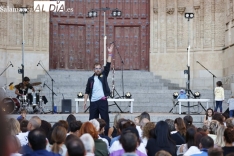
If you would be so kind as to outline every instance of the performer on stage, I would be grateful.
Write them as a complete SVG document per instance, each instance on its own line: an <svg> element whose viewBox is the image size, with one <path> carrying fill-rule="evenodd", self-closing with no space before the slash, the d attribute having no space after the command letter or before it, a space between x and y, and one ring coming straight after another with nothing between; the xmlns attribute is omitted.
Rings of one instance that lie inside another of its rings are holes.
<svg viewBox="0 0 234 156"><path fill-rule="evenodd" d="M23 95L27 95L28 91L28 89L32 89L33 92L35 92L34 88L33 87L29 82L30 82L30 79L28 77L24 77L23 80L23 82L18 84L18 85L15 86L16 90L15 91L16 96L17 94L17 98L18 98Z"/></svg>
<svg viewBox="0 0 234 156"><path fill-rule="evenodd" d="M108 104L107 98L110 94L110 89L108 85L107 79L110 69L111 61L112 57L112 53L114 45L115 44L111 44L110 47L107 48L108 52L108 57L106 65L104 68L103 72L100 63L95 63L94 66L94 72L93 76L89 77L86 87L84 98L84 110L86 107L86 105L88 97L89 97L90 102L89 115L89 120L96 118L99 118L99 112L102 119L105 120L106 124L105 128L105 132L106 136L108 134L109 124Z"/></svg>

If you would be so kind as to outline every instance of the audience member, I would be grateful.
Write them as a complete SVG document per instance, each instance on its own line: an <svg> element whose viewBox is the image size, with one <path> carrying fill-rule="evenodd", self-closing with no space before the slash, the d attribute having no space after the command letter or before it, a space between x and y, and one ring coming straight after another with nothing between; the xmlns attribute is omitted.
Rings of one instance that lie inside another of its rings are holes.
<svg viewBox="0 0 234 156"><path fill-rule="evenodd" d="M86 133L90 134L94 140L95 144L95 156L108 156L108 152L106 143L104 142L100 139L98 139L98 133L96 129L93 125L93 124L89 122L84 122L86 123L83 123L80 130L79 137Z"/></svg>
<svg viewBox="0 0 234 156"><path fill-rule="evenodd" d="M64 143L65 143L67 131L64 127L60 126L58 126L54 128L52 134L52 139L54 142L52 146L51 145L51 150L52 152L60 154L62 156L66 156L67 150L67 149Z"/></svg>
<svg viewBox="0 0 234 156"><path fill-rule="evenodd" d="M21 145L19 139L14 135L10 135L9 137L8 135L8 140L10 144L10 148L11 156L20 156L23 155L19 153L20 149L21 149Z"/></svg>
<svg viewBox="0 0 234 156"><path fill-rule="evenodd" d="M70 129L70 134L75 134L73 135L79 136L79 131L82 125L82 122L80 121L71 121L69 125Z"/></svg>
<svg viewBox="0 0 234 156"><path fill-rule="evenodd" d="M217 133L217 130L220 125L220 124L217 120L213 120L210 122L209 129L209 133L211 133L207 135L210 136L214 141L215 143L216 141L217 134L216 136Z"/></svg>
<svg viewBox="0 0 234 156"><path fill-rule="evenodd" d="M124 154L121 155L123 156L139 156L136 152L138 144L138 140L135 134L132 133L127 131L125 134L125 132L121 134L119 141L122 146L124 150Z"/></svg>
<svg viewBox="0 0 234 156"><path fill-rule="evenodd" d="M121 114L119 113L115 115L114 120L113 126L109 128L108 133L108 137L111 138L117 137L119 135L118 132L118 128L117 130L118 125L118 121L121 117Z"/></svg>
<svg viewBox="0 0 234 156"><path fill-rule="evenodd" d="M25 154L24 156L43 156L41 155L46 156L59 156L61 155L50 152L46 150L46 145L47 143L46 136L42 130L37 128L35 129L30 131L28 135L29 146L32 148L33 152Z"/></svg>
<svg viewBox="0 0 234 156"><path fill-rule="evenodd" d="M59 120L58 123L59 125L65 128L68 133L68 130L69 126L67 121L63 120Z"/></svg>
<svg viewBox="0 0 234 156"><path fill-rule="evenodd" d="M67 156L85 156L85 148L81 140L76 136L73 138L69 141L68 141L66 146L67 148Z"/></svg>
<svg viewBox="0 0 234 156"><path fill-rule="evenodd" d="M186 140L185 138L186 144L182 144L178 149L177 152L177 156L178 154L182 154L186 153L186 152L191 146L195 146L196 144L195 139L196 129L192 127L191 127L187 129L186 134Z"/></svg>
<svg viewBox="0 0 234 156"><path fill-rule="evenodd" d="M222 125L224 125L223 120L224 120L222 114L220 113L216 113L218 112L214 113L213 117L212 115L212 120L216 120L217 121Z"/></svg>
<svg viewBox="0 0 234 156"><path fill-rule="evenodd" d="M136 124L132 123L132 125L131 125L127 123L125 124L124 125L124 126L128 126L124 128L121 134L121 136L127 133L128 133L132 132L131 133L135 134L136 138L137 138L138 146L136 152L139 156L145 156L147 155L145 147L143 143L141 143L140 139L139 134L136 128L133 126L131 126ZM110 156L118 156L123 154L124 152L123 146L121 145L120 140L118 140L114 142L110 148ZM129 120L128 122L130 122Z"/></svg>
<svg viewBox="0 0 234 156"><path fill-rule="evenodd" d="M171 154L166 151L162 150L158 151L155 155L156 156L173 156Z"/></svg>
<svg viewBox="0 0 234 156"><path fill-rule="evenodd" d="M27 128L27 126L29 122L28 120L22 120L20 123L20 129L22 133L24 133L28 131Z"/></svg>
<svg viewBox="0 0 234 156"><path fill-rule="evenodd" d="M76 117L72 114L68 115L68 116L66 120L68 124L68 134L70 131L70 123L74 121L76 121Z"/></svg>
<svg viewBox="0 0 234 156"><path fill-rule="evenodd" d="M99 134L100 137L106 139L108 142L108 147L110 145L111 139L112 138L110 138L104 134L106 124L105 120L99 118L95 119L98 121L100 125Z"/></svg>
<svg viewBox="0 0 234 156"><path fill-rule="evenodd" d="M223 156L223 152L221 148L212 148L208 149L208 156Z"/></svg>
<svg viewBox="0 0 234 156"><path fill-rule="evenodd" d="M140 116L136 116L134 119L134 122L136 126L140 126L139 125Z"/></svg>
<svg viewBox="0 0 234 156"><path fill-rule="evenodd" d="M179 117L180 118L176 118L174 122L175 128L177 132L171 135L172 138L176 144L176 145L180 145L185 144L186 129L183 119Z"/></svg>
<svg viewBox="0 0 234 156"><path fill-rule="evenodd" d="M208 136L206 136L202 138L200 143L200 147L201 153L191 155L194 156L208 156L208 149L215 147L214 146L214 142L212 138Z"/></svg>
<svg viewBox="0 0 234 156"><path fill-rule="evenodd" d="M123 125L129 120L122 118L118 120L118 122L117 126L118 124L117 129L119 135L111 139L110 145L111 147L113 143L117 140L119 140L121 132L123 129Z"/></svg>
<svg viewBox="0 0 234 156"><path fill-rule="evenodd" d="M215 143L214 147L219 147L220 148L225 146L224 138L223 135L224 137L224 132L226 128L224 125L220 125L218 128L216 133L217 135L214 143Z"/></svg>
<svg viewBox="0 0 234 156"><path fill-rule="evenodd" d="M44 120L41 120L41 126L40 127L44 132L47 138L49 135L49 133L51 129L51 124L48 122Z"/></svg>
<svg viewBox="0 0 234 156"><path fill-rule="evenodd" d="M142 112L140 116L139 123L140 123L143 118L145 118L149 120L150 122L150 117L149 113L145 112Z"/></svg>
<svg viewBox="0 0 234 156"><path fill-rule="evenodd" d="M142 132L142 142L144 145L145 146L146 146L149 138L154 138L154 135L152 134L155 127L155 123L151 122L147 122L149 123L145 123L147 124L143 127Z"/></svg>
<svg viewBox="0 0 234 156"><path fill-rule="evenodd" d="M226 124L227 128L234 128L234 118L232 117L233 118L229 118L226 120Z"/></svg>
<svg viewBox="0 0 234 156"><path fill-rule="evenodd" d="M164 121L159 121L156 125L154 130L155 134L155 137L149 139L147 144L146 147L148 156L154 156L158 151L163 150L167 151L168 152L173 156L176 156L176 146L170 135L168 124Z"/></svg>
<svg viewBox="0 0 234 156"><path fill-rule="evenodd" d="M208 108L206 112L205 119L204 117L204 122L202 122L206 125L209 125L210 121L211 121L214 114L214 113L213 109L209 108Z"/></svg>
<svg viewBox="0 0 234 156"><path fill-rule="evenodd" d="M18 122L19 121L13 118L10 118L8 121L8 131L10 134L11 135L17 135L21 132L20 127L20 123Z"/></svg>
<svg viewBox="0 0 234 156"><path fill-rule="evenodd" d="M222 147L223 151L223 155L226 156L228 154L233 152L234 150L233 141L234 143L234 129L228 128L226 128L224 132L224 137L225 145L226 146Z"/></svg>
<svg viewBox="0 0 234 156"><path fill-rule="evenodd" d="M81 137L80 135L80 138L84 145L86 152L86 156L94 156L95 146L94 141L91 135L87 133L85 135L84 133Z"/></svg>
<svg viewBox="0 0 234 156"><path fill-rule="evenodd" d="M168 124L170 133L172 134L177 132L175 129L175 127L174 120L170 119L166 119L165 122Z"/></svg>
<svg viewBox="0 0 234 156"><path fill-rule="evenodd" d="M188 115L187 115L183 118L186 128L187 129L192 126L193 128L197 128L193 125L193 120L192 116Z"/></svg>

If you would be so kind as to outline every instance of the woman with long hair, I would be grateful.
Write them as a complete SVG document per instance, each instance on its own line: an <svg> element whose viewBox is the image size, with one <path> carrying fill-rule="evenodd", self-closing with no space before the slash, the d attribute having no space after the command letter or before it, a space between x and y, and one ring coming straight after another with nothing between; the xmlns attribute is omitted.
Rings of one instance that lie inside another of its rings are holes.
<svg viewBox="0 0 234 156"><path fill-rule="evenodd" d="M214 146L215 147L224 147L225 145L224 139L223 135L224 137L224 132L226 128L224 125L220 125L217 130L216 135L217 133L216 139L214 143L215 143Z"/></svg>
<svg viewBox="0 0 234 156"><path fill-rule="evenodd" d="M10 118L8 121L8 129L11 135L17 135L21 132L20 128L20 124L19 121L13 118Z"/></svg>
<svg viewBox="0 0 234 156"><path fill-rule="evenodd" d="M109 138L113 138L117 136L118 136L118 130L117 129L118 125L118 121L121 117L121 114L119 113L115 115L114 120L113 126L109 128L108 132L108 136Z"/></svg>
<svg viewBox="0 0 234 156"><path fill-rule="evenodd" d="M144 145L145 146L146 146L149 138L153 138L154 136L152 133L152 132L155 127L155 123L151 122L147 122L149 123L145 123L147 124L143 127L142 132L142 141Z"/></svg>
<svg viewBox="0 0 234 156"><path fill-rule="evenodd" d="M150 138L146 146L148 156L155 156L156 153L161 150L164 150L168 152L173 156L176 156L176 145L172 139L171 138L169 129L168 124L164 121L159 121L156 125L154 129L154 134L155 134L154 138Z"/></svg>
<svg viewBox="0 0 234 156"><path fill-rule="evenodd" d="M191 127L187 129L186 134L186 144L183 144L178 148L177 155L180 154L184 154L191 146L195 146L196 144L195 140L196 130L196 129Z"/></svg>
<svg viewBox="0 0 234 156"><path fill-rule="evenodd" d="M67 150L67 149L64 143L65 143L66 138L67 134L67 130L64 127L60 126L56 126L53 131L52 134L52 139L54 142L51 148L51 151L55 153L59 153L62 156L66 156Z"/></svg>
<svg viewBox="0 0 234 156"><path fill-rule="evenodd" d="M176 118L174 122L175 128L177 132L173 134L172 135L172 139L175 141L176 145L180 145L185 143L186 129L186 127L182 118L178 117L180 118Z"/></svg>
<svg viewBox="0 0 234 156"><path fill-rule="evenodd" d="M233 152L234 150L233 141L234 143L234 129L228 128L226 128L224 132L224 137L225 145L226 146L222 147L223 151L223 155L226 156L228 154Z"/></svg>
<svg viewBox="0 0 234 156"><path fill-rule="evenodd" d="M80 129L79 133L79 137L86 133L90 134L94 140L95 146L95 156L108 156L108 152L106 143L100 139L98 139L98 132L91 122L86 122L84 123L83 123Z"/></svg>

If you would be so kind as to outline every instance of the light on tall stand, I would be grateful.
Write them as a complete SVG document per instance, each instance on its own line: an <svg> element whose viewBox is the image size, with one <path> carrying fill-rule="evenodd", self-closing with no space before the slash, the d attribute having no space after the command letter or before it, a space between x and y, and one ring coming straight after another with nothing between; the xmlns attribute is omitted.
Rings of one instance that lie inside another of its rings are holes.
<svg viewBox="0 0 234 156"><path fill-rule="evenodd" d="M22 28L23 26L22 35L22 65L21 63L22 69L18 71L20 72L18 73L22 73L22 81L23 83L24 73L24 43L25 45L24 40L24 17L25 15L28 11L29 10L25 7L21 7L20 9L19 7L19 11L23 16L23 23Z"/></svg>
<svg viewBox="0 0 234 156"><path fill-rule="evenodd" d="M97 11L103 11L104 13L104 65L103 63L104 67L106 63L106 38L107 40L106 31L106 11L111 10L112 10L112 16L115 17L119 17L123 14L122 13L119 9L118 11L118 8L114 9L111 9L107 7L106 8L92 9L92 10L88 12L88 17L97 17L98 13L97 15Z"/></svg>
<svg viewBox="0 0 234 156"><path fill-rule="evenodd" d="M187 89L188 98L190 98L190 92L191 94L190 85L190 30L189 23L190 19L194 18L194 13L185 13L185 18L189 19L188 20L188 41L187 56L188 61L187 65L188 69L187 73L188 73ZM190 108L190 104L188 101L188 114L190 114L190 110L189 106Z"/></svg>

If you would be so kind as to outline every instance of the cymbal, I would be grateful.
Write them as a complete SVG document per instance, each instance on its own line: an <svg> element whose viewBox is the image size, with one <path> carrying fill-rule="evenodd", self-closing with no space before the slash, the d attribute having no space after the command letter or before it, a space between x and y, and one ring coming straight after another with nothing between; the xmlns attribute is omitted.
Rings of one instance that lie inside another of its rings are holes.
<svg viewBox="0 0 234 156"><path fill-rule="evenodd" d="M36 86L41 84L41 82L35 82L30 84L33 86Z"/></svg>

